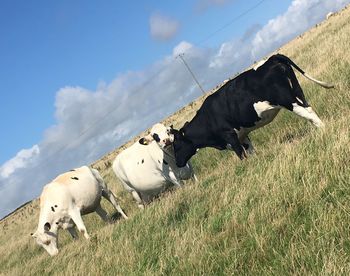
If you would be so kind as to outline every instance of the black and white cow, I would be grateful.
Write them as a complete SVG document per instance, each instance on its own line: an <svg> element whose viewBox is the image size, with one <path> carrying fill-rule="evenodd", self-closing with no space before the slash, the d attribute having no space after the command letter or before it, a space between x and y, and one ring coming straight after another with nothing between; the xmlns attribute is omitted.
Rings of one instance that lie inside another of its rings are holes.
<svg viewBox="0 0 350 276"><path fill-rule="evenodd" d="M294 62L284 55L277 54L272 56L265 62L259 66L245 72L229 81L217 91L207 98L193 119L185 124L180 130L172 130L174 137L174 147L177 167L183 167L199 148L212 147L222 150L231 148L241 160L246 157L246 152L253 152L253 147L248 136L250 132L271 122L283 107L310 121L317 127L323 127L323 123L307 102L292 68L296 69L307 78L326 88L333 88L333 85L314 79L297 66Z"/></svg>

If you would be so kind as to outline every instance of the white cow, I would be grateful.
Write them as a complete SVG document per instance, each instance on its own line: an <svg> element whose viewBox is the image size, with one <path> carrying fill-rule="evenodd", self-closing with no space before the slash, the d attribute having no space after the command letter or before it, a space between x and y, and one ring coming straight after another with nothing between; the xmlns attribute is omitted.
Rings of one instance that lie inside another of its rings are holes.
<svg viewBox="0 0 350 276"><path fill-rule="evenodd" d="M168 188L174 185L178 187L182 186L182 180L192 179L196 180L192 167L189 162L184 168L178 168L175 163L173 148L172 143L175 137L170 133L171 127L166 127L162 124L157 124L152 127L151 133L120 153L114 161L112 167L116 175L120 180L126 190L130 192L138 204L139 208L144 209L144 203L148 203L155 197Z"/></svg>
<svg viewBox="0 0 350 276"><path fill-rule="evenodd" d="M326 16L326 18L327 20L335 14L333 12L329 12Z"/></svg>
<svg viewBox="0 0 350 276"><path fill-rule="evenodd" d="M77 226L78 230L82 233L86 239L90 239L81 216L95 211L104 221L108 221L107 213L102 208L100 204L101 196L107 199L126 220L127 217L119 205L114 195L107 187L98 171L87 166L83 166L60 175L44 187L40 199L40 213L38 227L36 231L32 236L40 246L41 246L52 256L56 255L58 251L57 245L58 233L59 228L67 229L74 239L79 238L74 226Z"/></svg>

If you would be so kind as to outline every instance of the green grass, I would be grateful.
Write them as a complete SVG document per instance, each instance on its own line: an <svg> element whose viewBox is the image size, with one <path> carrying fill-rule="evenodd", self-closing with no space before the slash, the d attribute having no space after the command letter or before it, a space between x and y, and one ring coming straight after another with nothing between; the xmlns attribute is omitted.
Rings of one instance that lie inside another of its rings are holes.
<svg viewBox="0 0 350 276"><path fill-rule="evenodd" d="M53 258L35 244L29 234L35 230L38 217L38 205L36 200L0 223L0 273L11 275L53 274L102 275L309 275L350 275L350 146L350 54L347 49L350 44L350 10L348 9L304 35L282 48L280 52L288 55L306 71L318 78L334 82L338 88L331 90L326 90L298 76L307 98L327 126L324 131L316 129L308 122L287 111L281 112L273 123L253 133L251 139L257 152L245 161L240 161L232 152L209 149L200 150L193 160L194 168L199 179L197 183L187 182L184 188L168 192L148 206L143 212L138 210L130 195L123 191L110 168L110 161L115 153L96 163L109 186L120 197L120 203L130 217L128 221L120 220L113 224L106 225L94 214L83 217L92 240L72 241L64 231L60 232L60 254ZM195 109L189 108L169 119L178 125L191 118ZM106 205L109 213L114 211ZM201 100L193 106L199 107Z"/></svg>

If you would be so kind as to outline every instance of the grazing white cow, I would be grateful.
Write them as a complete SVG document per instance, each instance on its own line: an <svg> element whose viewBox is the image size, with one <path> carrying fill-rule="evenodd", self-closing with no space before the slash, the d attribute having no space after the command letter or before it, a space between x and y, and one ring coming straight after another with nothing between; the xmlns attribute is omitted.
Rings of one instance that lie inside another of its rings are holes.
<svg viewBox="0 0 350 276"><path fill-rule="evenodd" d="M36 231L32 236L40 246L41 246L52 256L56 255L58 251L57 245L58 233L59 228L67 229L74 239L78 238L75 225L86 239L90 239L81 216L95 211L104 221L108 221L107 213L102 208L100 204L101 196L107 199L126 220L127 217L119 205L114 195L107 187L98 171L87 166L83 166L60 175L51 182L45 186L40 197L40 213L38 227Z"/></svg>
<svg viewBox="0 0 350 276"><path fill-rule="evenodd" d="M174 137L170 132L171 128L158 123L151 128L151 133L120 153L113 162L113 169L116 175L120 180L126 190L130 192L138 204L139 208L144 209L144 203L148 203L155 197L170 187L174 185L178 187L182 186L182 180L192 179L196 180L192 167L189 162L182 168L176 167L172 144Z"/></svg>

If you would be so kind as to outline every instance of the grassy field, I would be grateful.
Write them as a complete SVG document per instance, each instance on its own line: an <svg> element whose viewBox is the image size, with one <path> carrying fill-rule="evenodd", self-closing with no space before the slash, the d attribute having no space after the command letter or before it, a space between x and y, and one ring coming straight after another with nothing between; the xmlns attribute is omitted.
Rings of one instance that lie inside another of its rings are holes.
<svg viewBox="0 0 350 276"><path fill-rule="evenodd" d="M326 91L297 74L307 98L326 125L325 131L316 129L308 122L287 111L282 111L273 123L253 133L250 137L258 152L242 163L232 152L209 149L202 150L192 159L196 173L199 179L198 183L187 182L185 188L169 192L151 204L142 212L138 210L130 195L122 190L110 167L111 163L119 149L109 154L94 164L101 172L109 186L119 197L122 206L130 217L129 221L119 220L114 224L105 225L94 213L83 218L92 238L89 242L82 238L73 242L64 231L60 232L60 254L53 258L35 244L30 235L36 228L38 217L38 200L34 201L0 222L0 273L6 275L48 274L53 275L220 275L350 275L350 134L350 7L284 46L279 52L288 55L302 68L317 78L335 83L336 89ZM202 98L164 121L180 127L184 121L191 119L203 100Z"/></svg>

